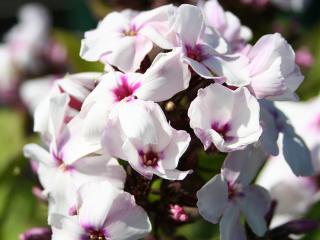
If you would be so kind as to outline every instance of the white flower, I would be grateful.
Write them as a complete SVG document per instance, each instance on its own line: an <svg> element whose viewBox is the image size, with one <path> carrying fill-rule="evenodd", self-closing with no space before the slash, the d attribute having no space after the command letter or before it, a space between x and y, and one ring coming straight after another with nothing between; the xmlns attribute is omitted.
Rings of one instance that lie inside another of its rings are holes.
<svg viewBox="0 0 320 240"><path fill-rule="evenodd" d="M246 88L240 88L234 91L227 88L219 84L210 84L212 85L198 91L198 95L189 106L188 115L190 119L190 125L203 144L205 149L208 149L212 143L219 151L228 152L241 149L248 145L257 141L261 134L262 130L259 124L259 105L257 101L249 92Z"/></svg>
<svg viewBox="0 0 320 240"><path fill-rule="evenodd" d="M115 189L109 182L92 182L82 186L78 192L77 216L71 217L62 216L57 214L53 216L53 231L52 240L90 240L92 239L107 240L115 239L120 240L137 240L146 236L151 230L151 224L145 211L135 203L134 197L128 193Z"/></svg>
<svg viewBox="0 0 320 240"><path fill-rule="evenodd" d="M125 176L125 172L115 159L110 159L110 156L103 154L96 154L97 149L83 143L81 138L77 136L77 131L81 131L81 128L73 122L78 121L75 119L67 125L64 122L64 114L67 108L68 100L67 95L63 94L50 99L50 102L48 130L50 142L47 150L35 144L29 144L24 147L24 152L25 156L39 163L38 171L37 172L41 183L44 188L44 192L49 198L49 222L51 222L51 212L57 212L63 214L67 214L75 198L76 191L78 187L87 182L94 180L107 180L111 182L117 187L122 188L124 184ZM72 128L74 124L78 128Z"/></svg>
<svg viewBox="0 0 320 240"><path fill-rule="evenodd" d="M102 74L95 72L86 72L88 73L83 73L68 75L61 79L57 79L53 84L52 82L51 90L47 92L45 96L41 102L40 98L37 103L33 103L37 106L34 113L34 131L39 132L42 136L44 141L46 142L49 134L48 131L49 118L50 112L50 102L53 97L59 96L64 94L68 95L68 105L64 114L64 122L69 122L80 110L84 101L89 94L95 87L97 78ZM31 95L31 93L24 92L24 96L26 94ZM28 89L33 92L35 89L34 87L33 89ZM24 88L22 91L27 89Z"/></svg>
<svg viewBox="0 0 320 240"><path fill-rule="evenodd" d="M104 132L102 146L113 156L128 161L131 166L137 171L144 176L151 180L153 173L163 178L173 180L180 180L185 178L190 171L180 171L176 169L180 158L187 148L190 141L190 137L188 133L184 131L178 131L172 128L168 123L162 110L156 103L139 100L135 100L130 102L120 104L111 112Z"/></svg>
<svg viewBox="0 0 320 240"><path fill-rule="evenodd" d="M182 58L196 73L202 77L221 81L221 77L232 79L235 85L240 86L247 84L248 81L246 72L234 74L234 68L241 68L241 66L246 64L245 59L237 55L226 55L228 48L227 44L222 37L213 30L206 27L203 14L200 8L188 4L184 4L172 12L171 19L172 24L171 31L168 38L173 44L173 48L178 48L182 53Z"/></svg>
<svg viewBox="0 0 320 240"><path fill-rule="evenodd" d="M302 82L304 78L295 62L295 54L291 46L287 42L278 32L274 34L266 35L259 39L257 43L250 49L247 55L249 62L248 70L250 74L251 82L249 86L250 91L259 99L264 98L268 98L274 100L295 100L297 98L294 92Z"/></svg>
<svg viewBox="0 0 320 240"><path fill-rule="evenodd" d="M1 94L0 98L2 102L10 101L10 96L11 98L13 94L14 95L20 79L19 78L18 72L14 65L13 58L11 54L10 50L8 46L4 44L0 44L0 62L1 66L0 77L0 94Z"/></svg>
<svg viewBox="0 0 320 240"><path fill-rule="evenodd" d="M139 69L142 61L145 57L152 49L154 43L163 48L167 48L170 44L166 40L164 36L168 29L168 13L173 6L169 5L152 10L138 13L127 10L120 13L116 12L111 13L104 18L99 24L97 29L85 33L85 37L82 41L80 56L89 61L95 61L99 60L116 67L122 71L128 71L133 72Z"/></svg>
<svg viewBox="0 0 320 240"><path fill-rule="evenodd" d="M240 152L240 158L237 158L237 153L235 152L229 155L226 159L220 174L213 178L200 189L197 193L198 200L197 205L198 206L200 215L206 220L215 224L220 221L220 236L221 240L246 239L244 228L240 222L240 213L243 214L248 224L254 233L259 236L263 236L267 229L266 222L264 218L270 206L271 199L267 191L261 187L254 185L248 185L254 176L251 173L248 178L247 171L256 173L256 168L257 164L249 158L243 158L241 155L244 153ZM254 171L249 170L253 167Z"/></svg>
<svg viewBox="0 0 320 240"><path fill-rule="evenodd" d="M43 53L48 43L49 34L50 20L47 10L41 5L37 4L27 4L22 7L19 11L19 16L18 14L19 21L5 36L5 41L10 48L11 53L15 64L20 70L33 73L37 73L43 66L43 62L40 57Z"/></svg>
<svg viewBox="0 0 320 240"><path fill-rule="evenodd" d="M83 110L81 111L84 119L84 133L89 140L100 144L102 132L106 124L109 112L114 106L121 102L126 102L136 98L154 101L163 101L169 99L177 93L185 89L189 86L190 76L187 65L182 63L180 57L180 53L176 51L164 54L159 54L154 61L151 66L144 74L136 73L129 73L125 74L118 72L111 72L101 77L100 82L97 86L84 102Z"/></svg>
<svg viewBox="0 0 320 240"><path fill-rule="evenodd" d="M245 43L252 38L252 32L248 27L241 25L239 18L232 13L224 10L217 0L211 0L203 3L203 9L205 17L206 22L208 26L213 28L223 36L225 40L229 43L232 51L239 50L239 48L244 47Z"/></svg>

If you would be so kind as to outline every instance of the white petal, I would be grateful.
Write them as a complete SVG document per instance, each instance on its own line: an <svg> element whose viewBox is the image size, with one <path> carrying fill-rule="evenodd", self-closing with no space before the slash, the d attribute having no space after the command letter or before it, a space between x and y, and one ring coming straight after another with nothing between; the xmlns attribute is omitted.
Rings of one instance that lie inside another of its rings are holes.
<svg viewBox="0 0 320 240"><path fill-rule="evenodd" d="M226 78L226 83L231 86L241 87L249 84L251 79L250 78L248 70L248 61L246 57L238 54L232 55L227 55L219 57L217 56L213 56L203 61L204 65L218 76Z"/></svg>
<svg viewBox="0 0 320 240"><path fill-rule="evenodd" d="M157 129L154 122L152 117L149 113L145 105L144 101L136 100L119 105L119 120L124 133L127 138L132 139L137 139L143 143L141 144L156 144L159 140L157 136Z"/></svg>
<svg viewBox="0 0 320 240"><path fill-rule="evenodd" d="M34 160L40 163L44 164L48 166L55 166L55 163L52 158L49 152L38 145L36 144L28 144L24 146L23 150L24 156L30 159L30 160Z"/></svg>
<svg viewBox="0 0 320 240"><path fill-rule="evenodd" d="M237 206L231 205L226 210L220 222L220 239L223 240L246 240L246 236L245 231L243 227L240 222L240 212Z"/></svg>
<svg viewBox="0 0 320 240"><path fill-rule="evenodd" d="M165 169L174 169L178 166L179 160L182 155L186 150L188 147L191 140L190 136L187 132L174 130L173 133L171 140L169 144L163 152L164 157L165 158L158 162L160 166Z"/></svg>
<svg viewBox="0 0 320 240"><path fill-rule="evenodd" d="M79 207L79 220L81 225L87 227L93 227L98 229L102 228L115 198L117 195L118 190L116 190L109 182L103 181L105 182L94 182L88 183L82 186L79 190L78 209Z"/></svg>
<svg viewBox="0 0 320 240"><path fill-rule="evenodd" d="M215 224L218 222L228 204L228 188L227 184L223 179L220 174L214 177L208 182L197 192L197 196L198 200L197 205L200 215L206 220Z"/></svg>
<svg viewBox="0 0 320 240"><path fill-rule="evenodd" d="M229 181L234 183L237 179L244 185L248 185L253 179L257 174L260 168L267 158L267 154L260 148L253 145L249 145L243 150L236 151L229 153L225 160L223 164L222 175Z"/></svg>
<svg viewBox="0 0 320 240"><path fill-rule="evenodd" d="M204 23L203 15L201 11L198 7L186 4L183 4L178 8L174 28L177 33L182 40L186 45L194 46L196 43L199 37L203 27Z"/></svg>
<svg viewBox="0 0 320 240"><path fill-rule="evenodd" d="M265 221L265 216L270 207L271 202L271 198L268 192L263 188L259 186L250 186L245 188L243 192L244 194L244 198L240 200L240 207L245 217L247 222L254 233L261 237L264 235L267 230L266 219Z"/></svg>
<svg viewBox="0 0 320 240"><path fill-rule="evenodd" d="M146 100L150 100L158 102L166 100L170 98L179 92L188 88L191 75L189 71L188 66L181 61L181 55L180 51L174 51L172 52L158 55L151 66L146 72L141 80L141 86L136 92L136 96L141 99Z"/></svg>
<svg viewBox="0 0 320 240"><path fill-rule="evenodd" d="M83 233L83 229L81 227L78 223L76 217L68 217L58 214L53 214L52 217L52 240L80 240Z"/></svg>
<svg viewBox="0 0 320 240"><path fill-rule="evenodd" d="M122 240L126 239L131 240L135 240L140 239L146 236L151 230L151 224L147 215L145 211L140 207L135 204L134 197L127 193L124 192L120 194L115 199L107 219L105 226L111 239L116 240Z"/></svg>
<svg viewBox="0 0 320 240"><path fill-rule="evenodd" d="M114 49L111 54L106 55L103 59L106 59L108 63L115 66L122 71L127 72L134 72L140 68L141 63L145 57L151 50L153 46L152 41L143 36L138 35L134 37L125 37L121 39L118 43L117 48Z"/></svg>
<svg viewBox="0 0 320 240"><path fill-rule="evenodd" d="M79 186L86 182L91 181L101 181L105 180L110 182L114 187L121 189L124 187L124 183L126 178L126 173L122 166L118 163L116 159L110 159L110 157L106 155L102 155L100 156L89 156L81 159L77 161L73 164L75 171L72 172L72 177L75 183Z"/></svg>

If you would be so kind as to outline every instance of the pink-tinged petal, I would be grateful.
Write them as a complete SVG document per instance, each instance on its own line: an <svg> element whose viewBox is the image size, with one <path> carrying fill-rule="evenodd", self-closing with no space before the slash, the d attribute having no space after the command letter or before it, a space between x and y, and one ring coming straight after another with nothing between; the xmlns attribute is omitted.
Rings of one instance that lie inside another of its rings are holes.
<svg viewBox="0 0 320 240"><path fill-rule="evenodd" d="M224 10L217 0L210 0L212 1L207 1L204 6L204 11L206 18L207 24L215 29L220 32L222 32L226 29L227 25L225 14Z"/></svg>
<svg viewBox="0 0 320 240"><path fill-rule="evenodd" d="M230 135L234 137L236 141L230 141L230 147L235 148L241 149L245 146L252 143L257 142L261 135L262 129L260 125L259 116L260 109L258 101L252 96L246 88L240 88L234 92L235 96L235 100L232 112L231 122L231 126ZM239 102L244 104L238 104Z"/></svg>
<svg viewBox="0 0 320 240"><path fill-rule="evenodd" d="M180 51L174 51L172 52L158 55L151 66L144 75L141 80L141 86L135 93L138 98L145 100L150 100L158 102L166 100L170 98L175 95L175 94L188 88L191 75L189 71L188 66L181 61L181 55Z"/></svg>
<svg viewBox="0 0 320 240"><path fill-rule="evenodd" d="M148 108L152 114L156 128L157 128L158 140L157 144L154 146L155 150L162 151L168 146L175 133L176 130L170 126L167 119L165 114L161 108L158 104L152 102L148 102Z"/></svg>
<svg viewBox="0 0 320 240"><path fill-rule="evenodd" d="M111 53L103 57L103 61L106 60L110 64L125 72L134 72L140 68L141 63L145 57L151 50L153 46L152 41L143 36L138 35L133 37L125 37L119 40L118 45Z"/></svg>
<svg viewBox="0 0 320 240"><path fill-rule="evenodd" d="M149 24L149 25L143 27L139 32L139 34L145 37L150 40L159 47L163 49L170 49L174 48L174 44L169 39L169 34L168 23L162 24L164 23L156 23L154 27L153 24Z"/></svg>
<svg viewBox="0 0 320 240"><path fill-rule="evenodd" d="M261 237L264 235L267 230L267 226L265 216L268 211L270 207L271 202L271 198L267 190L259 186L248 186L243 190L244 196L240 201L240 208L244 215L246 220L253 232L257 235Z"/></svg>
<svg viewBox="0 0 320 240"><path fill-rule="evenodd" d="M92 156L83 158L77 161L73 165L74 171L72 171L72 177L75 183L79 186L86 182L91 181L101 181L106 180L110 182L114 187L121 189L124 187L124 183L126 178L126 173L122 166L118 162L116 159L109 159L109 157L105 155L99 156Z"/></svg>
<svg viewBox="0 0 320 240"><path fill-rule="evenodd" d="M279 96L269 97L269 99L276 101L298 101L299 99L299 97L293 92L300 86L304 79L304 77L301 73L300 69L297 66L294 71L288 76L285 78L286 90Z"/></svg>
<svg viewBox="0 0 320 240"><path fill-rule="evenodd" d="M130 139L135 139L139 140L143 144L157 144L159 140L157 133L157 128L151 114L147 111L149 111L145 106L145 102L141 100L135 100L119 105L118 112L119 120L123 131L126 137Z"/></svg>
<svg viewBox="0 0 320 240"><path fill-rule="evenodd" d="M23 151L24 156L30 159L46 165L50 167L56 166L55 165L55 163L48 151L36 144L28 144L24 146Z"/></svg>
<svg viewBox="0 0 320 240"><path fill-rule="evenodd" d="M202 34L200 41L207 45L211 48L214 49L215 53L214 55L225 54L227 54L229 50L229 46L225 39L215 30L217 29L211 29L207 28L204 34Z"/></svg>
<svg viewBox="0 0 320 240"><path fill-rule="evenodd" d="M247 72L248 61L246 57L238 54L233 55L217 56L215 57L213 56L203 61L204 65L218 76L225 78L228 85L233 86L240 87L248 85L250 82L250 78L248 70Z"/></svg>
<svg viewBox="0 0 320 240"><path fill-rule="evenodd" d="M204 78L211 79L215 77L214 73L209 70L204 64L193 59L187 57L183 57L184 62L188 64L197 74Z"/></svg>
<svg viewBox="0 0 320 240"><path fill-rule="evenodd" d="M146 25L151 25L155 23L167 22L168 18L168 13L174 9L175 7L172 5L166 5L147 11L143 11L135 17L133 18L132 22L139 30L139 28L143 28Z"/></svg>
<svg viewBox="0 0 320 240"><path fill-rule="evenodd" d="M87 129L84 129L85 125L84 119L79 115L78 115L70 121L67 126L67 131L70 137L64 143L62 149L61 147L61 152L63 152L63 158L64 163L69 165L81 158L89 154L94 153L101 149L101 135L95 134L95 131L91 135L87 133ZM100 133L102 135L102 129Z"/></svg>
<svg viewBox="0 0 320 240"><path fill-rule="evenodd" d="M45 188L45 192L48 193L49 206L48 207L48 222L51 226L53 220L52 217L55 214L61 214L67 216L72 205L76 203L77 189L68 172L64 172L60 169L56 169L54 176L51 176L50 185Z"/></svg>
<svg viewBox="0 0 320 240"><path fill-rule="evenodd" d="M141 12L138 16L133 19L133 23L139 30L139 34L144 36L150 40L161 48L166 49L172 49L173 45L169 39L168 36L170 32L169 15L170 12L174 11L175 7L172 5L167 5L162 7L161 7L148 11Z"/></svg>
<svg viewBox="0 0 320 240"><path fill-rule="evenodd" d="M208 182L197 192L197 196L198 200L197 205L200 215L206 220L215 224L219 221L220 218L223 214L227 206L228 202L228 189L227 182L225 182L220 174L214 177Z"/></svg>
<svg viewBox="0 0 320 240"><path fill-rule="evenodd" d="M180 158L187 149L191 140L190 136L187 132L174 130L173 133L171 140L167 147L163 150L162 149L164 158L159 161L160 168L161 167L165 169L174 169L178 166L179 160Z"/></svg>
<svg viewBox="0 0 320 240"><path fill-rule="evenodd" d="M52 217L52 240L59 240L63 239L68 240L81 240L81 237L83 233L83 230L80 225L79 225L76 217L68 217L58 214L53 214Z"/></svg>
<svg viewBox="0 0 320 240"><path fill-rule="evenodd" d="M69 98L67 94L62 94L51 98L50 101L49 106L50 110L49 121L49 133L50 131L52 138L52 142L53 140L58 147L59 144L59 138L62 132L65 121L66 113L69 101Z"/></svg>
<svg viewBox="0 0 320 240"><path fill-rule="evenodd" d="M298 67L295 62L295 55L292 48L280 34L275 34L263 36L249 51L248 56L250 60L250 74L252 78L251 86L252 92L259 98L269 98L277 100L294 100L296 97L294 92L301 83L303 78Z"/></svg>
<svg viewBox="0 0 320 240"><path fill-rule="evenodd" d="M223 240L246 240L246 236L244 228L241 224L240 221L240 211L238 207L232 204L230 204L230 206L226 209L220 222L220 239Z"/></svg>
<svg viewBox="0 0 320 240"><path fill-rule="evenodd" d="M230 12L226 12L225 14L226 20L228 23L228 28L226 28L223 34L223 35L226 39L229 42L233 42L231 41L236 40L240 33L241 25L239 18L232 13Z"/></svg>
<svg viewBox="0 0 320 240"><path fill-rule="evenodd" d="M259 104L244 87L235 91L229 89L219 84L211 84L210 86L199 90L197 98L191 103L188 111L188 115L190 119L190 125L194 130L196 134L204 144L205 148L209 146L210 141L221 151L227 152L242 149L247 145L257 141L261 134L261 128L259 124ZM223 98L223 105L221 102Z"/></svg>
<svg viewBox="0 0 320 240"><path fill-rule="evenodd" d="M197 127L205 129L211 129L211 122L215 119L223 121L221 122L226 122L230 119L231 115L231 110L229 109L233 107L233 95L231 91L225 87L219 84L212 84L207 87L198 91L198 96L193 101L190 105L188 112L188 115L191 121L190 124L192 128ZM223 99L223 105L221 100Z"/></svg>
<svg viewBox="0 0 320 240"><path fill-rule="evenodd" d="M45 100L42 100L48 96L48 91L50 91L53 86L54 81L56 77L52 75L48 75L50 76L47 76L35 79L27 80L29 81L24 81L20 87L19 93L22 100L26 107L28 108L29 112L33 115L35 111L36 108ZM3 91L3 87L0 86L1 91Z"/></svg>
<svg viewBox="0 0 320 240"><path fill-rule="evenodd" d="M110 153L110 155L123 160L127 160L127 157L122 147L125 141L126 141L126 137L123 132L121 128L120 124L118 120L109 120L105 127L102 137L102 143L101 141L102 146L106 151Z"/></svg>
<svg viewBox="0 0 320 240"><path fill-rule="evenodd" d="M225 179L226 179L230 182L234 182L237 180L244 186L248 185L253 179L257 175L258 171L263 164L267 158L267 154L260 148L253 145L249 145L243 150L236 151L229 153L225 160L223 164L222 173Z"/></svg>
<svg viewBox="0 0 320 240"><path fill-rule="evenodd" d="M193 171L192 170L182 171L175 169L169 170L171 169L166 169L163 171L157 171L157 169L155 169L153 173L164 179L172 180L173 181L178 180L182 180L186 178L189 173L190 175Z"/></svg>
<svg viewBox="0 0 320 240"><path fill-rule="evenodd" d="M108 215L107 219L105 223L105 228L107 232L111 239L117 240L126 239L130 239L134 240L144 238L151 230L151 224L149 219L144 209L136 205L135 201L133 196L125 192L121 192L115 199Z"/></svg>
<svg viewBox="0 0 320 240"><path fill-rule="evenodd" d="M250 89L253 94L259 99L278 96L283 94L286 90L285 80L281 73L280 64L281 59L277 59L271 64L270 68L266 70L259 74L255 75L252 79L250 86Z"/></svg>
<svg viewBox="0 0 320 240"><path fill-rule="evenodd" d="M277 44L279 44L278 42L280 34L277 33L273 35L266 35L259 39L255 45L251 48L248 54L249 59L251 60L250 73L251 75L255 75L261 73L269 64L272 54L274 54L274 49Z"/></svg>
<svg viewBox="0 0 320 240"><path fill-rule="evenodd" d="M19 239L22 240L30 240L34 239L47 240L51 239L52 232L50 228L48 227L34 227L29 229L23 233L19 235Z"/></svg>
<svg viewBox="0 0 320 240"><path fill-rule="evenodd" d="M237 50L238 45L242 42L250 40L252 36L251 30L247 26L242 26L240 21L237 16L230 12L224 10L217 0L211 0L206 2L202 8L203 8L206 20L208 26L216 30L229 44L230 50L233 51Z"/></svg>
<svg viewBox="0 0 320 240"><path fill-rule="evenodd" d="M45 189L48 188L51 184L54 177L56 173L56 162L53 160L51 155L44 149L38 145L34 144L29 144L25 146L24 146L23 150L24 156L30 159L39 163L37 171L38 176L40 181L42 185ZM44 195L46 194L45 192Z"/></svg>
<svg viewBox="0 0 320 240"><path fill-rule="evenodd" d="M203 29L204 25L204 18L202 12L198 7L186 4L182 4L177 10L175 18L175 22L173 27L178 35L181 39L184 44L188 45L193 46L196 44L199 37Z"/></svg>
<svg viewBox="0 0 320 240"><path fill-rule="evenodd" d="M78 194L79 194L78 201L78 211L79 221L81 225L86 228L92 227L96 229L101 229L103 226L114 200L118 194L118 190L113 187L108 181L104 181L102 182L94 182L88 183L84 185L79 189Z"/></svg>
<svg viewBox="0 0 320 240"><path fill-rule="evenodd" d="M97 80L102 74L98 72L87 72L83 73L74 74L70 75L66 75L63 79L59 80L57 84L59 85L60 89L67 93L82 103L95 87L96 82Z"/></svg>
<svg viewBox="0 0 320 240"><path fill-rule="evenodd" d="M133 169L146 178L151 180L153 175L155 172L153 168L153 167L146 166L143 164L143 160L139 154L139 150L133 145L133 143L127 140L128 141L125 141L122 147L122 149L125 155L125 158L123 159L127 160Z"/></svg>
<svg viewBox="0 0 320 240"><path fill-rule="evenodd" d="M89 31L85 33L85 38L82 40L81 45L80 56L88 61L96 61L100 59L102 55L111 51L116 47L118 42L124 35L123 31L127 30L130 24L129 20L122 13L114 12L107 15L99 24L96 30Z"/></svg>

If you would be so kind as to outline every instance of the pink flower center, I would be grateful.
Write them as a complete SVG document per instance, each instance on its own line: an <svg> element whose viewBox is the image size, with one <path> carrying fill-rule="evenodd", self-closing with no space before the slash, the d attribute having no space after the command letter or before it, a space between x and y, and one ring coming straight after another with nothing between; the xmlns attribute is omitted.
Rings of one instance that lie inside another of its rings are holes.
<svg viewBox="0 0 320 240"><path fill-rule="evenodd" d="M141 157L143 165L147 167L156 167L158 166L159 156L158 154L151 150L147 151L149 152L143 153L145 152L140 152L139 154Z"/></svg>
<svg viewBox="0 0 320 240"><path fill-rule="evenodd" d="M244 193L242 191L242 187L241 185L237 183L233 183L227 182L228 188L228 198L229 200L233 200L238 197L243 197L244 195Z"/></svg>
<svg viewBox="0 0 320 240"><path fill-rule="evenodd" d="M229 131L230 133L231 127L229 123L221 124L217 123L219 122L213 122L211 125L211 129L215 131L226 141L230 141L234 138L232 136L228 136Z"/></svg>
<svg viewBox="0 0 320 240"><path fill-rule="evenodd" d="M115 94L116 101L120 101L124 99L132 100L130 99L134 97L133 96L134 92L142 85L140 83L136 83L130 84L128 81L127 76L123 75L120 77L120 81L117 87L114 89L113 90L114 96Z"/></svg>
<svg viewBox="0 0 320 240"><path fill-rule="evenodd" d="M73 170L74 168L73 166L69 165L67 165L64 163L62 153L56 153L56 151L52 151L52 155L54 159L56 162L56 166L64 172Z"/></svg>
<svg viewBox="0 0 320 240"><path fill-rule="evenodd" d="M136 27L137 26L133 25L127 30L123 30L123 34L126 36L131 37L136 36L138 32Z"/></svg>
<svg viewBox="0 0 320 240"><path fill-rule="evenodd" d="M206 59L206 55L203 52L203 51L199 45L197 45L193 47L187 45L185 46L187 57L188 57L196 61L200 62Z"/></svg>
<svg viewBox="0 0 320 240"><path fill-rule="evenodd" d="M87 234L80 239L83 240L108 240L108 239L105 235L104 231L100 230L88 229L87 232Z"/></svg>

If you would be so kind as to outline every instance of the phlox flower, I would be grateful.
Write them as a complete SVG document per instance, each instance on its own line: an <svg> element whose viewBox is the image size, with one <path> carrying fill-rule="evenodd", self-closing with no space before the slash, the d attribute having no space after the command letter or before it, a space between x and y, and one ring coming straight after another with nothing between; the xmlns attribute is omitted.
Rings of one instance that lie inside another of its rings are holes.
<svg viewBox="0 0 320 240"><path fill-rule="evenodd" d="M113 156L128 161L132 168L147 178L151 179L154 174L166 179L175 180L182 180L192 171L180 171L176 169L178 165L179 160L187 148L191 139L187 132L180 130L176 130L169 125L164 114L159 105L150 101L143 101L138 99L130 102L119 104L111 112L103 135L102 146Z"/></svg>
<svg viewBox="0 0 320 240"><path fill-rule="evenodd" d="M72 124L76 119L69 123L68 125L64 123L64 117L68 104L69 100L66 93L58 96L51 98L49 104L49 110L50 114L48 118L48 131L50 142L48 142L48 149L42 147L36 144L29 144L24 147L24 155L34 161L39 163L37 171L40 181L44 189L44 194L49 198L49 224L51 221L51 213L55 212L67 215L75 198L77 188L86 182L94 180L107 180L111 182L119 188L123 187L126 175L123 169L115 159L111 159L108 155L100 154L96 153L94 148L81 142L81 138L78 138L75 131L81 130L77 124L77 128L73 128Z"/></svg>
<svg viewBox="0 0 320 240"><path fill-rule="evenodd" d="M207 149L213 144L219 151L226 152L242 149L249 144L257 142L262 132L259 122L259 105L257 101L249 92L246 88L240 88L236 90L232 90L219 84L212 84L207 87L198 91L198 95L189 106L188 115L190 119L190 125L193 129L196 135L201 141L203 144L205 149Z"/></svg>
<svg viewBox="0 0 320 240"><path fill-rule="evenodd" d="M213 29L208 28L205 24L203 12L198 7L186 4L182 4L179 8L175 9L170 16L171 27L171 31L167 38L172 42L174 50L176 48L182 52L182 59L199 75L204 78L215 79L218 81L222 81L222 77L232 80L234 85L241 86L247 83L248 76L245 75L246 72L234 74L233 68L240 68L241 66L246 64L240 56L227 54L228 48L227 44L223 38Z"/></svg>
<svg viewBox="0 0 320 240"><path fill-rule="evenodd" d="M266 35L260 38L256 44L248 51L247 55L249 62L248 69L251 81L248 87L253 94L259 99L264 98L275 100L296 100L297 98L294 92L302 82L304 77L301 73L299 68L295 62L295 54L291 46L287 42L278 32L274 34Z"/></svg>
<svg viewBox="0 0 320 240"><path fill-rule="evenodd" d="M252 38L252 34L251 30L247 27L242 25L238 17L232 13L224 10L217 0L211 0L204 3L202 7L204 12L206 22L208 26L214 29L227 41L229 45L230 51L237 51L244 47L246 43Z"/></svg>
<svg viewBox="0 0 320 240"><path fill-rule="evenodd" d="M109 182L91 182L84 185L79 189L78 194L76 208L77 215L72 217L55 214L53 220L53 231L52 240L90 240L94 239L101 240L137 240L146 236L151 230L151 224L145 211L140 207L136 205L134 197L128 193L114 188Z"/></svg>
<svg viewBox="0 0 320 240"><path fill-rule="evenodd" d="M125 74L117 71L108 73L99 78L100 82L90 95L86 99L83 105L82 113L84 121L84 134L87 139L97 144L100 144L102 133L107 121L110 110L115 106L121 102L128 102L136 98L144 100L149 100L159 102L169 99L177 93L186 89L189 85L190 77L190 73L187 65L182 63L180 58L180 54L177 50L172 52L163 54L159 54L153 62L151 66L144 74L136 73L127 73Z"/></svg>
<svg viewBox="0 0 320 240"><path fill-rule="evenodd" d="M267 191L262 187L255 185L248 185L254 176L253 174L247 175L247 171L256 174L257 164L256 157L248 158L242 158L242 151L239 159L237 151L229 154L224 163L221 173L215 176L200 189L197 193L199 213L206 220L215 224L220 221L220 236L221 240L232 240L234 239L245 240L246 236L244 228L240 223L240 214L242 213L253 232L258 236L263 236L268 228L264 217L270 207L271 199Z"/></svg>
<svg viewBox="0 0 320 240"><path fill-rule="evenodd" d="M165 40L165 35L168 30L168 12L174 7L170 5L166 5L152 10L139 13L128 10L121 12L114 12L107 15L99 24L97 29L86 32L85 37L82 41L80 54L83 59L90 61L98 61L98 60L116 67L122 71L128 71L133 72L139 69L142 61L145 57L152 49L154 43L162 48L166 48L171 45Z"/></svg>
<svg viewBox="0 0 320 240"><path fill-rule="evenodd" d="M48 83L44 84L44 88L40 88L42 84L40 85L38 81L26 83L21 90L22 96L25 96L26 100L31 102L32 105L36 106L34 112L34 131L41 133L42 138L46 143L49 134L48 125L49 121L48 118L50 114L50 102L53 97L63 95L65 94L68 95L68 103L64 117L63 121L66 123L70 121L80 110L84 101L94 88L95 88L96 82L101 73L93 72L86 72L84 73L72 74L56 80L50 79ZM30 92L38 88L40 92L41 91L45 91L46 95L41 99L36 98L37 102L33 102L30 98L35 96ZM50 90L46 89L48 86Z"/></svg>

